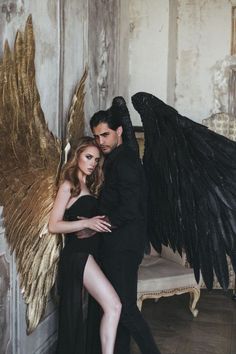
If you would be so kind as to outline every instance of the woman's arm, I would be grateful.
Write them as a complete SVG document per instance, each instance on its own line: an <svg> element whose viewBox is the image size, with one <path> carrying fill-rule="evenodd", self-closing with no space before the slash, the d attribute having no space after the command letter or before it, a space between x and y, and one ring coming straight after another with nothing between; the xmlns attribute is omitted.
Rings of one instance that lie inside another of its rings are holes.
<svg viewBox="0 0 236 354"><path fill-rule="evenodd" d="M68 202L71 197L71 193L70 191L71 187L68 181L63 182L58 191L50 216L49 221L48 228L51 233L71 233L79 231L88 228L93 230L97 232L109 232L110 224L103 219L103 216L96 216L92 218L75 221L64 221L63 219L66 208Z"/></svg>

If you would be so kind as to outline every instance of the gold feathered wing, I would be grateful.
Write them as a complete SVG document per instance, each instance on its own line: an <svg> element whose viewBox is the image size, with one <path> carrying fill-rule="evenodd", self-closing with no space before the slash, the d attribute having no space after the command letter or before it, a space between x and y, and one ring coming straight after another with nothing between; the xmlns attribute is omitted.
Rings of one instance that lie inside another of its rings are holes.
<svg viewBox="0 0 236 354"><path fill-rule="evenodd" d="M10 50L6 41L0 73L0 133L1 137L0 166L0 202L4 207L3 212L6 237L12 251L15 251L16 261L20 284L27 307L27 325L29 333L33 331L38 323L46 306L47 296L54 283L55 279L60 248L60 240L58 236L49 234L47 230L48 216L54 200L56 191L56 180L61 158L61 147L59 141L49 132L40 104L40 100L35 81L34 54L34 43L32 21L29 16L24 33L17 32L13 54Z"/></svg>
<svg viewBox="0 0 236 354"><path fill-rule="evenodd" d="M12 252L14 251L23 297L27 305L27 330L29 334L37 327L46 307L48 295L55 281L60 251L62 246L61 237L49 233L47 228L49 216L57 190L57 184L61 168L61 143L48 129L40 103L40 99L35 80L35 69L34 62L35 48L31 15L29 16L24 33L17 32L13 54L10 50L7 41L5 45L3 58L0 62L0 137L1 141L0 160L0 205L4 205L3 212L6 237ZM77 94L77 100L82 106L84 96L80 99ZM83 122L83 111L80 107L80 118ZM74 111L79 111L76 107L76 101L74 98ZM71 126L70 134L73 135Z"/></svg>
<svg viewBox="0 0 236 354"><path fill-rule="evenodd" d="M87 76L87 68L86 68L82 77L77 87L74 95L72 99L72 102L71 107L69 111L69 115L68 119L67 130L66 143L69 143L73 151L76 148L78 140L84 133L85 126L84 121L84 111L85 83Z"/></svg>

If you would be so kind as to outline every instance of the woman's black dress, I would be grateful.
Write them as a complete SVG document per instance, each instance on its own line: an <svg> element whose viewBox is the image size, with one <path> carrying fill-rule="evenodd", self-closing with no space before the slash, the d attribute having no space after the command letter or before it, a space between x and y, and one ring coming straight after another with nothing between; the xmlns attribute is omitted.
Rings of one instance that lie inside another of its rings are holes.
<svg viewBox="0 0 236 354"><path fill-rule="evenodd" d="M57 354L84 354L85 350L85 329L83 315L83 303L82 305L83 296L82 292L83 286L83 274L88 257L90 254L96 256L98 249L100 237L99 233L87 239L78 239L75 234L71 233L66 235L66 244L61 255L59 267L59 293L60 297L59 314L59 324L58 339ZM85 195L78 198L70 208L66 210L64 219L68 221L73 221L78 220L78 216L89 218L98 215L97 200L96 198L90 195Z"/></svg>

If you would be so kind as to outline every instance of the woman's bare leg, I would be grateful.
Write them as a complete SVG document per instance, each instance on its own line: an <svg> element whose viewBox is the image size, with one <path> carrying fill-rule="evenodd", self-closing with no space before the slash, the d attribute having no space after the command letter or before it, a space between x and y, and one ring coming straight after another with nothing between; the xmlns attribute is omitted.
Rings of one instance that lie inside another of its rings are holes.
<svg viewBox="0 0 236 354"><path fill-rule="evenodd" d="M103 310L103 315L100 326L100 333L102 349L102 354L113 354L117 328L119 320L121 309L121 304L118 296L111 284L105 276L91 255L89 255L84 271L84 285L87 290L92 297L99 303Z"/></svg>

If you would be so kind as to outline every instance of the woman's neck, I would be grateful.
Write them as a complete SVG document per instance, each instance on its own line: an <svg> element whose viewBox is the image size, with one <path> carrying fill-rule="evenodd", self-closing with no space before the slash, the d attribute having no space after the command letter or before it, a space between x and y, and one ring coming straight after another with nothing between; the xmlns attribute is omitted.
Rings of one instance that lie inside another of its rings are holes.
<svg viewBox="0 0 236 354"><path fill-rule="evenodd" d="M80 171L78 173L78 177L80 184L82 194L83 193L87 193L89 192L88 188L86 184L86 180L87 176Z"/></svg>
<svg viewBox="0 0 236 354"><path fill-rule="evenodd" d="M78 177L80 184L86 185L86 178L87 176L83 173L80 171L78 171Z"/></svg>

